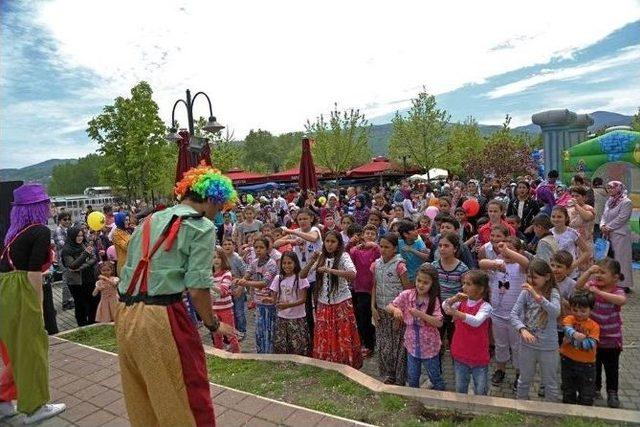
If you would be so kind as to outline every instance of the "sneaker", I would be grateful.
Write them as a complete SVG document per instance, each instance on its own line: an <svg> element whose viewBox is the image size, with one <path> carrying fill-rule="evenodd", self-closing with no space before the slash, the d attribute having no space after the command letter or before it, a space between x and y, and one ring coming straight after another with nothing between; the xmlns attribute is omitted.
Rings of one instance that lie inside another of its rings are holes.
<svg viewBox="0 0 640 427"><path fill-rule="evenodd" d="M45 404L35 411L32 415L25 417L23 423L26 424L33 424L53 417L65 411L67 406L64 404Z"/></svg>
<svg viewBox="0 0 640 427"><path fill-rule="evenodd" d="M609 391L611 392L607 392L607 403L608 407L613 408L619 408L620 406L620 402L618 397L618 393L614 391Z"/></svg>
<svg viewBox="0 0 640 427"><path fill-rule="evenodd" d="M0 402L0 420L11 417L15 416L17 413L16 405L11 402Z"/></svg>
<svg viewBox="0 0 640 427"><path fill-rule="evenodd" d="M504 382L505 376L505 371L498 369L493 373L491 380L493 386L498 386Z"/></svg>
<svg viewBox="0 0 640 427"><path fill-rule="evenodd" d="M546 397L545 396L545 386L541 384L538 390L538 396L542 398Z"/></svg>
<svg viewBox="0 0 640 427"><path fill-rule="evenodd" d="M516 374L516 377L513 383L513 393L516 393L517 391L517 387L519 378L519 374Z"/></svg>

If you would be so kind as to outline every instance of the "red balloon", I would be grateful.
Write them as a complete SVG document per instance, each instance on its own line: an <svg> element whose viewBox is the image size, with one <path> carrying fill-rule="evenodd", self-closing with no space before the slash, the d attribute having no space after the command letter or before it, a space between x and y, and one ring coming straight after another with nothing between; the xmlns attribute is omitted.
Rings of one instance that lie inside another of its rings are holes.
<svg viewBox="0 0 640 427"><path fill-rule="evenodd" d="M467 200L463 202L462 207L468 217L473 217L477 215L479 213L480 209L480 205L477 199L473 198L471 199L467 199Z"/></svg>

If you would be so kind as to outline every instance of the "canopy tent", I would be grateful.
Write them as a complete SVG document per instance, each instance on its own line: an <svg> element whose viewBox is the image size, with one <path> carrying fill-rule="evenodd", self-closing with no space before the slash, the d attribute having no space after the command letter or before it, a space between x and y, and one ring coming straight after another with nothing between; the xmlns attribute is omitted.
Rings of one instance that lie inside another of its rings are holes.
<svg viewBox="0 0 640 427"><path fill-rule="evenodd" d="M232 180L234 184L251 184L260 183L266 180L268 178L264 175L251 172L246 172L240 169L230 169L225 175Z"/></svg>
<svg viewBox="0 0 640 427"><path fill-rule="evenodd" d="M370 162L357 167L347 172L347 176L355 178L360 177L365 177L389 175L404 175L409 172L415 172L419 170L414 167L404 168L391 161L387 157L381 156L377 156Z"/></svg>
<svg viewBox="0 0 640 427"><path fill-rule="evenodd" d="M389 174L398 174L403 172L396 164L391 162L387 157L379 156L372 159L372 161L357 167L347 172L347 176L353 177L374 176Z"/></svg>
<svg viewBox="0 0 640 427"><path fill-rule="evenodd" d="M267 178L272 181L280 182L293 181L299 181L300 175L300 166L298 166L279 172L268 175ZM317 177L321 177L328 176L330 172L328 169L319 166L315 166L315 173Z"/></svg>

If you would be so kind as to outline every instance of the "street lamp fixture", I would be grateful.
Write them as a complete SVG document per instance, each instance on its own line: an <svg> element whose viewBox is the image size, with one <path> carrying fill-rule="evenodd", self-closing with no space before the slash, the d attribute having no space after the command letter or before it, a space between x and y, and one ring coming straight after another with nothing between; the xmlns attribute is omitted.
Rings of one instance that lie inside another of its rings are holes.
<svg viewBox="0 0 640 427"><path fill-rule="evenodd" d="M180 135L177 133L177 129L175 127L171 127L173 128L170 128L169 132L165 137L165 139L171 142L173 142L177 141L181 139Z"/></svg>
<svg viewBox="0 0 640 427"><path fill-rule="evenodd" d="M206 124L202 129L208 132L215 133L219 132L220 131L226 127L217 122L217 120L214 116L210 116L207 123Z"/></svg>
<svg viewBox="0 0 640 427"><path fill-rule="evenodd" d="M196 99L199 95L203 95L207 100L209 108L209 119L207 123L202 129L205 131L214 133L224 129L224 126L218 123L216 119L213 115L212 105L209 96L203 92L196 93L192 99L190 90L186 89L186 100L180 99L175 102L172 111L171 123L172 127L169 134L165 138L170 141L174 142L182 138L176 133L175 110L178 104L183 103L187 110L189 134L190 135L189 144L189 151L196 154L200 153L208 141L208 138L195 137L194 132L193 106Z"/></svg>

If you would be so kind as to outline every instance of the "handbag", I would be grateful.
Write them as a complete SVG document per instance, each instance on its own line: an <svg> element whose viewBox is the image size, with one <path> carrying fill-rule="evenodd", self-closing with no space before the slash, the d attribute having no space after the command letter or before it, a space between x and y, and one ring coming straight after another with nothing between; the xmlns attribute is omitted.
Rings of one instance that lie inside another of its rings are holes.
<svg viewBox="0 0 640 427"><path fill-rule="evenodd" d="M595 238L593 249L593 257L595 261L599 261L609 256L613 258L613 251L609 240L602 237Z"/></svg>

